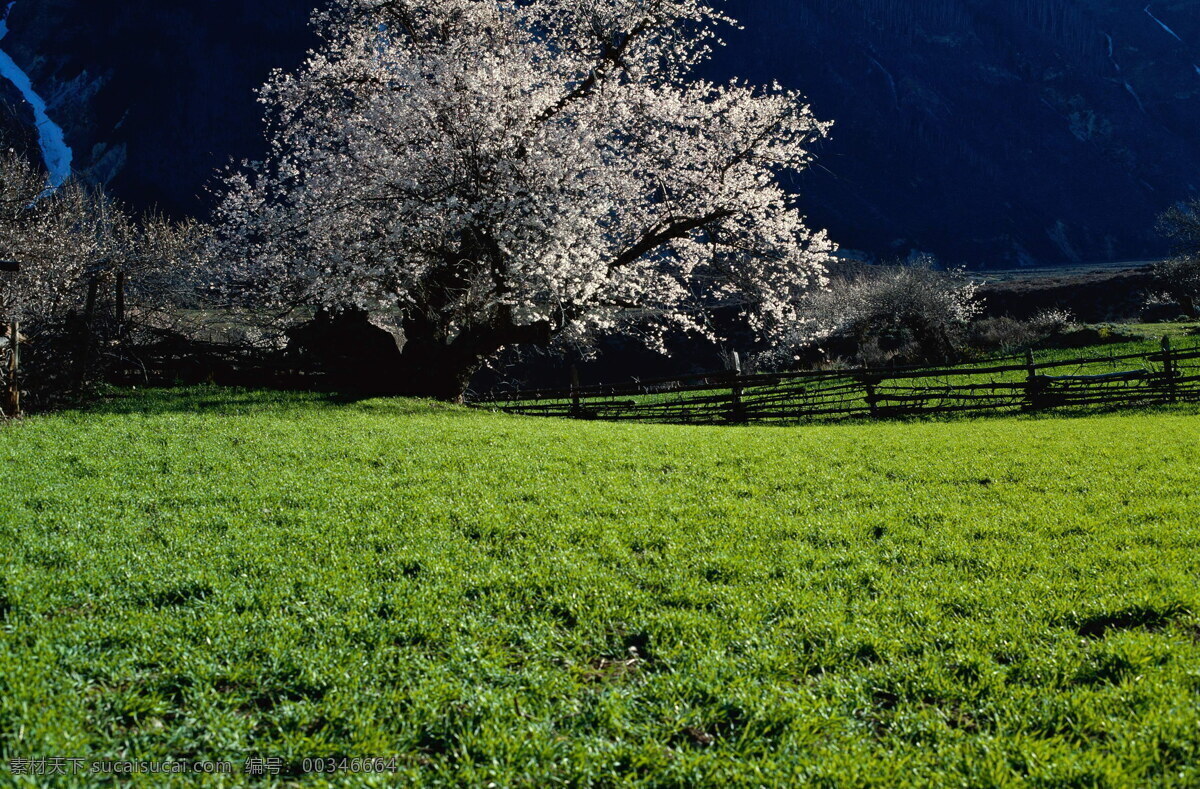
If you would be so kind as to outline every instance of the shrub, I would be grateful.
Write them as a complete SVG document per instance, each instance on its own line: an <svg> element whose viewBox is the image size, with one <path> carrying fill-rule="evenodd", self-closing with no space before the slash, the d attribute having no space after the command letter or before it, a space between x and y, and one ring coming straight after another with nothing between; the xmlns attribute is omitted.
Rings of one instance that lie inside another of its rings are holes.
<svg viewBox="0 0 1200 789"><path fill-rule="evenodd" d="M982 351L1003 351L1028 348L1036 344L1041 338L1030 321L1023 321L1006 316L982 319L972 324L970 334L970 343L972 347Z"/></svg>
<svg viewBox="0 0 1200 789"><path fill-rule="evenodd" d="M910 265L850 268L834 273L827 288L809 295L801 303L802 320L793 330L788 344L773 353L776 363L801 357L806 349L818 345L851 348L860 363L873 366L893 362L915 363L953 361L965 347L970 322L979 312L982 306L977 294L978 286L961 271L937 271L931 259L921 259Z"/></svg>
<svg viewBox="0 0 1200 789"><path fill-rule="evenodd" d="M1179 304L1190 319L1200 317L1197 303L1200 298L1200 199L1194 199L1189 202L1174 206L1159 216L1158 231L1171 240L1174 247L1174 256L1156 265L1152 271L1157 286L1162 289L1164 295Z"/></svg>
<svg viewBox="0 0 1200 789"><path fill-rule="evenodd" d="M1156 264L1153 269L1154 282L1162 291L1158 299L1171 301L1179 305L1187 319L1195 319L1200 316L1198 301L1200 301L1200 254L1180 255Z"/></svg>
<svg viewBox="0 0 1200 789"><path fill-rule="evenodd" d="M1076 319L1069 310L1052 308L1044 310L1033 317L1028 323L1031 330L1039 335L1039 339L1045 339L1054 335L1063 333L1076 326Z"/></svg>

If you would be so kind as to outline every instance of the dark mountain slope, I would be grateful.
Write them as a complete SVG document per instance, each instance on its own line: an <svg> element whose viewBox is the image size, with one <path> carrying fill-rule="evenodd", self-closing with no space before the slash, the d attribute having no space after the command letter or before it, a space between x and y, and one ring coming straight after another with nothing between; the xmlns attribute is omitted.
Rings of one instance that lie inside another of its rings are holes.
<svg viewBox="0 0 1200 789"><path fill-rule="evenodd" d="M822 145L820 164L797 183L814 224L829 226L842 245L880 256L932 251L947 260L980 266L1139 258L1164 251L1150 229L1155 213L1200 188L1200 1L1162 0L1145 12L1145 0L730 0L728 7L747 29L730 33L709 74L779 82L805 91L820 116L837 121L833 139ZM228 160L262 155L263 143L254 90L275 66L294 67L312 42L305 23L312 0L18 0L3 47L30 73L74 149L77 168L137 203L156 202L173 211L203 211L202 184Z"/></svg>
<svg viewBox="0 0 1200 789"><path fill-rule="evenodd" d="M275 67L296 67L314 41L306 26L312 3L281 0L19 0L12 11L5 49L29 72L75 151L76 168L95 180L110 182L117 193L139 204L156 203L173 212L196 212L205 208L201 190L214 171L232 160L263 155L260 109L253 93Z"/></svg>
<svg viewBox="0 0 1200 789"><path fill-rule="evenodd" d="M1200 4L1192 0L1155 3L1147 14L1144 0L807 0L793 3L734 0L729 6L746 27L717 58L720 72L737 72L753 81L774 79L806 91L819 115L836 120L833 139L823 146L820 164L799 184L815 223L829 226L838 240L873 252L927 250L956 261L984 264L1102 260L1154 256L1163 250L1150 229L1155 214L1200 186L1200 67Z"/></svg>

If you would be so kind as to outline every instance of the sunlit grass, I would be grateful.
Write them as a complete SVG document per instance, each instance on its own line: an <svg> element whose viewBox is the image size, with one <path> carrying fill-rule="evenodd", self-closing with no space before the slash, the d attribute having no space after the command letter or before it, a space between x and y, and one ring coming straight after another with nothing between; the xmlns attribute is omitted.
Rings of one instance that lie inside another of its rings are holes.
<svg viewBox="0 0 1200 789"><path fill-rule="evenodd" d="M127 394L93 411L43 417L0 429L0 532L6 550L0 596L0 743L3 757L181 758L396 756L403 779L441 785L879 785L1196 786L1200 781L1200 423L1194 408L1106 416L778 428L653 426L526 419L405 400L362 400L210 390Z"/></svg>

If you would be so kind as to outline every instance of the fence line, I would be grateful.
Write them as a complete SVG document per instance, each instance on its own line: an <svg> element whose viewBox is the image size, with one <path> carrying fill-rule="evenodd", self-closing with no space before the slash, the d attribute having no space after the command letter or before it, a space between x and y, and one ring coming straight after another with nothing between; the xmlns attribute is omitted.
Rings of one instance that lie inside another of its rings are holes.
<svg viewBox="0 0 1200 789"><path fill-rule="evenodd" d="M1141 405L1200 400L1200 347L1173 349L1166 337L1158 351L1037 362L1031 353L953 367L913 367L742 374L736 361L733 370L611 385L580 386L574 370L570 387L497 394L474 400L475 404L518 414L612 420L701 424L887 418L994 412L1027 412L1058 408Z"/></svg>

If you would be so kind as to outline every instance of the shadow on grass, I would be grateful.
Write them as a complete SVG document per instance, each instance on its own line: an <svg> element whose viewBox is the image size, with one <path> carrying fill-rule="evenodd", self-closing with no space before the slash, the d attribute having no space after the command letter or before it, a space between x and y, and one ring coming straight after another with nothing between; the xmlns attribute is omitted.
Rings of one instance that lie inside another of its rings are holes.
<svg viewBox="0 0 1200 789"><path fill-rule="evenodd" d="M182 388L114 389L80 410L89 414L126 415L200 414L230 416L237 415L269 415L310 414L317 410L351 408L359 411L384 412L395 415L419 414L460 408L440 402L407 398L325 392L313 392L231 388L215 386Z"/></svg>
<svg viewBox="0 0 1200 789"><path fill-rule="evenodd" d="M490 413L487 408L458 406L431 400L331 392L248 389L208 385L204 386L175 388L114 389L76 412L105 415L136 415L197 414L228 416L271 415L278 416L309 414L323 410L347 410L396 416L428 414L439 411L481 414ZM981 422L998 419L1045 420L1069 420L1099 416L1136 415L1200 415L1200 403L1188 404L1050 409L1033 413L1011 412L988 414L951 414L870 419L820 419L720 425L692 425L696 427L747 427L800 428L808 426L849 426ZM612 424L630 424L618 421Z"/></svg>
<svg viewBox="0 0 1200 789"><path fill-rule="evenodd" d="M743 422L702 421L686 422L611 419L583 417L575 418L562 414L543 415L515 413L511 415L537 420L582 421L596 424L629 425L634 424L702 428L746 429L751 428L778 429L793 429L809 427L837 427L858 428L877 426L985 423L1002 420L1019 420L1028 422L1081 420L1103 416L1200 416L1200 402L1188 402L1176 404L1110 405L1051 408L1032 412L1021 411L1017 409L919 415L887 416L874 419L864 415L847 417L813 417L789 419L751 420ZM475 406L476 410L489 409L500 411L504 409L486 403Z"/></svg>

